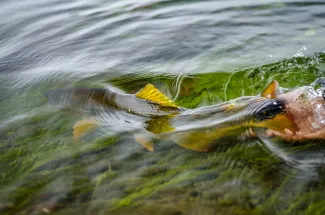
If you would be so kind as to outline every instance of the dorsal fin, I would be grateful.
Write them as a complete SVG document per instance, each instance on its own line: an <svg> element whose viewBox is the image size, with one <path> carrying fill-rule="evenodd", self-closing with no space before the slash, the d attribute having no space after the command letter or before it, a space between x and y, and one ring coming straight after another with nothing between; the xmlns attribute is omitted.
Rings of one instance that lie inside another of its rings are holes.
<svg viewBox="0 0 325 215"><path fill-rule="evenodd" d="M261 92L262 97L265 97L271 99L276 98L277 90L278 86L278 82L275 80L273 81L266 87L262 93Z"/></svg>
<svg viewBox="0 0 325 215"><path fill-rule="evenodd" d="M151 84L147 84L147 85L136 93L135 96L138 98L146 100L160 104L161 106L170 107L177 107L169 98L162 93L155 87Z"/></svg>

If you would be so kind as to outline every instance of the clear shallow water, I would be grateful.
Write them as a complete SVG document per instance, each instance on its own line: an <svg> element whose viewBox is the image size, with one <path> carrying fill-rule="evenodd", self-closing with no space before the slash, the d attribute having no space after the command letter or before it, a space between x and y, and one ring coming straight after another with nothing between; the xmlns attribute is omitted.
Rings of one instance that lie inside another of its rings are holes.
<svg viewBox="0 0 325 215"><path fill-rule="evenodd" d="M118 70L119 73L126 73L143 71L177 74L183 74L222 71L231 71L239 66L260 65L296 55L311 54L322 50L324 42L324 24L323 19L324 13L322 0L305 3L300 1L142 1L138 4L133 1L73 1L69 3L62 1L37 1L22 3L18 1L6 1L1 4L1 71L6 73L13 72L37 79L46 78L53 76L62 78L70 76L76 79L112 69Z"/></svg>
<svg viewBox="0 0 325 215"><path fill-rule="evenodd" d="M50 212L61 214L128 214L211 214L219 213L232 214L314 214L323 212L323 148L314 144L291 147L282 143L275 143L264 140L241 142L229 140L216 146L211 153L199 153L184 149L169 141L156 140L157 152L149 153L136 143L131 135L110 136L103 130L91 135L79 144L74 144L72 140L72 127L81 117L78 113L62 112L47 104L44 92L57 88L79 86L90 86L103 87L110 85L125 92L134 93L148 83L152 83L171 97L178 95L176 103L189 108L209 105L244 95L257 95L271 79L277 79L283 87L288 88L310 84L317 77L324 76L324 54L316 54L324 50L325 26L324 17L325 6L323 1L304 2L300 1L119 1L41 1L1 1L0 6L0 121L1 179L0 210L5 214L38 214Z"/></svg>

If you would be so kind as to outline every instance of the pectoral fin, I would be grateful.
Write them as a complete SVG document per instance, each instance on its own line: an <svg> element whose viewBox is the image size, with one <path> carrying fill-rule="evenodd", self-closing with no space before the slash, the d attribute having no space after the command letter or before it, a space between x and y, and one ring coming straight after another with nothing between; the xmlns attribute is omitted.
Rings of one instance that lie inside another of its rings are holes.
<svg viewBox="0 0 325 215"><path fill-rule="evenodd" d="M184 148L196 151L207 152L212 146L212 139L203 135L198 134L200 133L194 132L196 133L188 134L180 134L176 137L173 138L173 142L174 141L180 146Z"/></svg>
<svg viewBox="0 0 325 215"><path fill-rule="evenodd" d="M227 131L221 128L221 129L214 130L198 131L186 132L175 135L172 139L174 141L180 146L189 149L197 151L206 152L210 150L213 146L216 139L220 138L226 135Z"/></svg>
<svg viewBox="0 0 325 215"><path fill-rule="evenodd" d="M146 122L147 125L146 130L151 132L155 134L166 133L166 132L170 132L176 129L170 124L169 119L170 119L174 116L166 116L164 117L154 118Z"/></svg>
<svg viewBox="0 0 325 215"><path fill-rule="evenodd" d="M95 128L98 124L96 120L92 118L87 118L89 119L86 119L76 122L73 128L73 139L75 142L79 140L84 134Z"/></svg>
<svg viewBox="0 0 325 215"><path fill-rule="evenodd" d="M166 96L162 93L155 87L151 84L147 84L147 85L135 94L136 97L142 99L157 103L161 105L161 106L177 108L177 105L176 105Z"/></svg>
<svg viewBox="0 0 325 215"><path fill-rule="evenodd" d="M134 137L137 143L138 143L148 150L148 151L153 152L154 149L152 139L151 137L145 134L135 134Z"/></svg>
<svg viewBox="0 0 325 215"><path fill-rule="evenodd" d="M239 124L234 124L236 125L230 125L223 127L206 129L202 129L193 131L178 133L172 136L171 139L181 146L188 149L205 152L210 150L216 143L216 140L229 136L237 135L240 132L246 128Z"/></svg>

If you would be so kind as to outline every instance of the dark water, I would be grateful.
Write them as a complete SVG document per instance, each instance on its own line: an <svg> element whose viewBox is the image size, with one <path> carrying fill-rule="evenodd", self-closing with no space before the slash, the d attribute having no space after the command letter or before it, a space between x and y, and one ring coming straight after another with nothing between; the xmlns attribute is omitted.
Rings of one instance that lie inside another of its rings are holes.
<svg viewBox="0 0 325 215"><path fill-rule="evenodd" d="M135 142L132 135L98 130L77 144L72 141L72 127L82 116L75 112L61 111L49 105L43 94L50 89L80 86L110 87L133 94L147 83L152 83L183 107L192 108L210 105L245 95L257 95L272 79L277 79L282 87L289 88L310 84L318 77L325 76L325 1L282 1L278 0L234 1L159 1L150 0L136 1L128 0L114 1L92 0L58 1L54 0L32 1L21 1L13 0L0 2L0 213L7 214L240 214L324 214L324 147L319 142L292 146L282 142L273 142L263 138L250 141L227 140L217 145L211 152L202 153L184 149L167 140L155 140L155 152L149 153Z"/></svg>

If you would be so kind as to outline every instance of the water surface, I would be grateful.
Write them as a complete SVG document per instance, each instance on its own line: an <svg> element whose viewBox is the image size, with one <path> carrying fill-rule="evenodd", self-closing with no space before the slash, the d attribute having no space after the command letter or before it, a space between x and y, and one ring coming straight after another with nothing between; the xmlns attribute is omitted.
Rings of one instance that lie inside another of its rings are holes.
<svg viewBox="0 0 325 215"><path fill-rule="evenodd" d="M72 126L83 117L79 113L62 111L48 104L44 94L47 90L68 87L111 87L129 93L135 93L147 83L152 83L183 107L194 108L215 104L244 95L257 95L274 78L285 88L308 85L318 77L324 76L325 66L324 46L325 42L325 1L281 1L277 0L245 1L161 1L157 0L131 1L78 0L70 1L48 0L23 1L13 0L0 2L0 168L1 176L0 212L7 214L179 214L324 214L324 147L316 143L293 145L261 139L247 141L229 140L219 143L211 152L205 153L191 151L180 147L170 141L156 140L155 153L150 153L135 142L132 134L109 133L102 129L88 136L76 145L72 139Z"/></svg>

